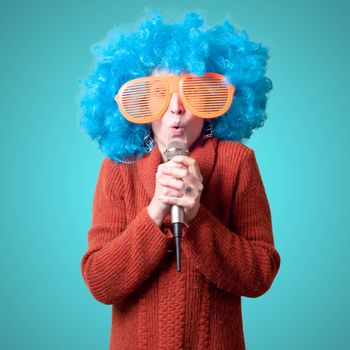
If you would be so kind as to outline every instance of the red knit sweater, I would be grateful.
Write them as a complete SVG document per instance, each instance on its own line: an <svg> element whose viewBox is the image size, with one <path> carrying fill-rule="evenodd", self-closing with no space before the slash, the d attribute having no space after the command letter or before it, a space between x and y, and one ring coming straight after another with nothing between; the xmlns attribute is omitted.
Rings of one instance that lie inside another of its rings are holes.
<svg viewBox="0 0 350 350"><path fill-rule="evenodd" d="M103 161L97 181L93 205L92 224L88 234L88 250L82 258L81 267L83 277L92 295L100 302L112 305L112 320L110 349L216 349L245 349L241 309L241 296L258 297L268 290L279 268L280 257L274 246L269 205L253 151L241 143L229 141L219 141L215 138L207 141L203 147L197 146L189 156L197 160L203 177L204 188L201 199L201 205L197 215L188 228L184 228L182 243L182 272L176 272L176 259L171 231L170 215L166 215L161 229L151 220L146 209L153 196L155 187L155 174L162 158L157 147L133 164L117 163L106 157Z"/></svg>

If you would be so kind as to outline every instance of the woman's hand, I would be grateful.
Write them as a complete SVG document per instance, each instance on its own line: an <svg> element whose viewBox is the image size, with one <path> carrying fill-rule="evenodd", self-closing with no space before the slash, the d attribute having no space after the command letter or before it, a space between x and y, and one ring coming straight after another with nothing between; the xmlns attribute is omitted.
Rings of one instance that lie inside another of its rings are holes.
<svg viewBox="0 0 350 350"><path fill-rule="evenodd" d="M189 224L196 216L200 205L200 199L203 188L203 180L197 161L187 156L175 156L169 161L159 165L156 177L156 187L154 196L148 208L150 215L155 222L160 226L164 217L170 210L170 205L177 205L184 208L185 220L185 224Z"/></svg>

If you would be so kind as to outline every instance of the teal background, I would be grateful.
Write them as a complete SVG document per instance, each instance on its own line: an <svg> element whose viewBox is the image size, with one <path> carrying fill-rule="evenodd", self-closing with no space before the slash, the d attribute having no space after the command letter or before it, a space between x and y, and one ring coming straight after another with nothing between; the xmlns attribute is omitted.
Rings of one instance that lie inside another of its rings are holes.
<svg viewBox="0 0 350 350"><path fill-rule="evenodd" d="M90 45L103 39L113 25L135 23L145 6L164 9L169 20L181 17L186 10L206 10L208 25L223 21L228 13L237 29L246 29L251 38L272 48L267 74L274 83L268 106L268 119L263 128L255 132L247 145L254 148L271 207L276 248L282 257L281 268L270 290L258 299L243 298L243 319L247 349L348 349L349 297L349 171L349 52L349 2L340 0L314 1L237 1L233 0L198 1L191 5L185 0L167 4L163 1L74 1L62 0L58 2L36 1L2 2L0 13L1 59L0 72L1 188L0 321L1 349L108 349L112 308L96 301L89 293L81 278L80 261L87 248L87 234L91 221L92 200L99 167L104 156L78 126L77 80L86 76L92 67L93 58L89 51Z"/></svg>

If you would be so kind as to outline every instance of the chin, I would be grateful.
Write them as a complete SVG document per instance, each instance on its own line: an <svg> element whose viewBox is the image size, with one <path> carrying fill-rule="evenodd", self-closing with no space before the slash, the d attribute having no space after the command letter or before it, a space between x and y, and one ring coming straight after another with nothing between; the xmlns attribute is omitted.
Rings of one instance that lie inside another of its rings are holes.
<svg viewBox="0 0 350 350"><path fill-rule="evenodd" d="M181 136L176 136L172 137L170 141L171 141L175 140L180 141L184 143L189 147L190 145L189 146L189 141L187 137L185 136L187 135L183 135Z"/></svg>

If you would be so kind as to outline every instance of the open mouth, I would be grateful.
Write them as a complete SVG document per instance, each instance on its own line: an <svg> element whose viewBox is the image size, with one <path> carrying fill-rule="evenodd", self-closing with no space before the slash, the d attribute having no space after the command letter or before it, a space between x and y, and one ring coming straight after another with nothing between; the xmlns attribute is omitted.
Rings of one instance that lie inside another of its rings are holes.
<svg viewBox="0 0 350 350"><path fill-rule="evenodd" d="M172 133L177 136L182 135L184 133L184 129L183 127L175 126L173 127L171 127Z"/></svg>

